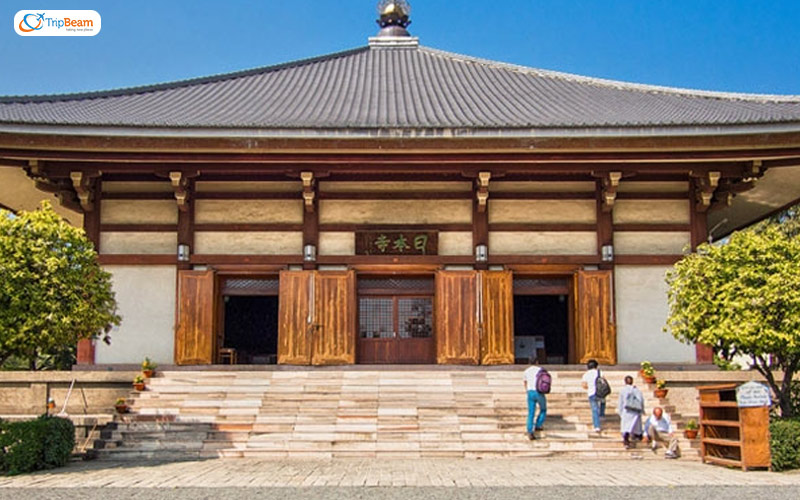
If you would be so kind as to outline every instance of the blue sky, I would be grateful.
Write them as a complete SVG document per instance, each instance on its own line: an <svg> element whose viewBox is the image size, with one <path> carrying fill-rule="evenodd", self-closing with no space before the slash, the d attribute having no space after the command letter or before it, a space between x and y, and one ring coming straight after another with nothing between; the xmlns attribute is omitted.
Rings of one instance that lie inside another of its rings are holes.
<svg viewBox="0 0 800 500"><path fill-rule="evenodd" d="M412 33L429 47L528 66L627 81L700 89L800 95L800 0L465 0L450 2L438 0L412 0ZM105 89L189 78L279 63L361 46L377 31L375 0L233 0L223 1L191 0L111 0L97 1L3 0L0 8L0 74L0 95L55 93ZM13 15L22 10L95 9L102 15L102 32L94 37L21 37L13 31Z"/></svg>

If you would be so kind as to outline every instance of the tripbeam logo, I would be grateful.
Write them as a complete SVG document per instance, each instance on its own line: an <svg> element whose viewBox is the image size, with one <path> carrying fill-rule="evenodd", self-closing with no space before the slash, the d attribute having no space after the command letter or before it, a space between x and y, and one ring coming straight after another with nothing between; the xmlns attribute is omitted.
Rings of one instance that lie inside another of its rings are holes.
<svg viewBox="0 0 800 500"><path fill-rule="evenodd" d="M25 36L93 36L100 32L101 26L101 17L95 10L26 11L18 11L14 18L14 28L18 35Z"/></svg>

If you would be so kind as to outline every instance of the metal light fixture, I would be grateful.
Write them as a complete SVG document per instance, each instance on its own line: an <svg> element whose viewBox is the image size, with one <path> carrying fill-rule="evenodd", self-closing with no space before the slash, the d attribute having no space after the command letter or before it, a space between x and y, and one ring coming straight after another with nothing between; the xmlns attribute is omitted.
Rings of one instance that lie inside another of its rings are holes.
<svg viewBox="0 0 800 500"><path fill-rule="evenodd" d="M603 262L610 262L614 260L614 255L613 246L609 244L601 246L601 254Z"/></svg>
<svg viewBox="0 0 800 500"><path fill-rule="evenodd" d="M306 262L312 262L316 261L316 247L310 244L304 245L303 260Z"/></svg>
<svg viewBox="0 0 800 500"><path fill-rule="evenodd" d="M178 261L183 262L189 262L190 258L190 249L189 245L185 244L179 244L177 250L177 255Z"/></svg>
<svg viewBox="0 0 800 500"><path fill-rule="evenodd" d="M484 244L480 244L475 247L475 258L476 262L488 262L488 246Z"/></svg>

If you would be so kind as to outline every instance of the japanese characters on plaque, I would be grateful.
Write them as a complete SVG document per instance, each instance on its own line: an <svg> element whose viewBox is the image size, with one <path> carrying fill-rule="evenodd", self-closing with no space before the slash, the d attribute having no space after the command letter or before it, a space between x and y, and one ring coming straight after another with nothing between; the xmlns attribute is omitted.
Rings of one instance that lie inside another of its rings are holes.
<svg viewBox="0 0 800 500"><path fill-rule="evenodd" d="M359 231L355 232L356 242L356 255L436 255L438 251L438 233L434 231L403 231L391 230L389 231Z"/></svg>

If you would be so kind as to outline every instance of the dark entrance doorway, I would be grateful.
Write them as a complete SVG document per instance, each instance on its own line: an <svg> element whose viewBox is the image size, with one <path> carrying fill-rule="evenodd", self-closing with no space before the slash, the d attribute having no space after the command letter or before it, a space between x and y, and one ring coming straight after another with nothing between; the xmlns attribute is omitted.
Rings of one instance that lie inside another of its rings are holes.
<svg viewBox="0 0 800 500"><path fill-rule="evenodd" d="M218 345L218 362L244 364L273 364L277 362L278 339L278 304L278 279L229 278L224 280L221 292L222 298L222 327Z"/></svg>
<svg viewBox="0 0 800 500"><path fill-rule="evenodd" d="M528 363L530 357L536 358L536 362L542 364L566 364L572 362L571 321L571 299L570 288L566 279L514 279L514 329L515 363Z"/></svg>
<svg viewBox="0 0 800 500"><path fill-rule="evenodd" d="M433 332L433 306L434 284L433 278L389 278L371 277L358 279L358 362L365 364L424 364L435 363L435 348Z"/></svg>

